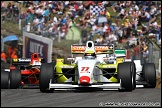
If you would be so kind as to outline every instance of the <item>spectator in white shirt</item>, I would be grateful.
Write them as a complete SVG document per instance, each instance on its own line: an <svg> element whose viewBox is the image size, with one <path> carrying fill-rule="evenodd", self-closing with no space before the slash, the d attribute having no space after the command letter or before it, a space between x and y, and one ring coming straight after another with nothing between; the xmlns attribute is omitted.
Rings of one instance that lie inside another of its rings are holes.
<svg viewBox="0 0 162 108"><path fill-rule="evenodd" d="M139 9L139 8L136 4L134 7L136 10L137 12Z"/></svg>
<svg viewBox="0 0 162 108"><path fill-rule="evenodd" d="M133 8L133 6L131 6L130 5L129 14L132 14Z"/></svg>
<svg viewBox="0 0 162 108"><path fill-rule="evenodd" d="M155 20L152 24L153 26L157 26L157 22Z"/></svg>
<svg viewBox="0 0 162 108"><path fill-rule="evenodd" d="M63 31L60 31L60 36L63 40L65 37L65 30L61 30Z"/></svg>
<svg viewBox="0 0 162 108"><path fill-rule="evenodd" d="M149 13L147 12L145 12L145 18L147 23L149 21L151 17Z"/></svg>
<svg viewBox="0 0 162 108"><path fill-rule="evenodd" d="M36 6L36 8L35 13L38 14L40 10L40 7Z"/></svg>
<svg viewBox="0 0 162 108"><path fill-rule="evenodd" d="M48 32L52 33L53 31L53 26L51 25L48 31Z"/></svg>
<svg viewBox="0 0 162 108"><path fill-rule="evenodd" d="M110 32L108 39L110 43L116 42L117 41L117 37L113 34Z"/></svg>
<svg viewBox="0 0 162 108"><path fill-rule="evenodd" d="M138 15L139 17L141 15L141 11L139 10L140 11L136 11L136 12Z"/></svg>
<svg viewBox="0 0 162 108"><path fill-rule="evenodd" d="M36 18L33 20L33 25L37 25L39 22L39 21L38 17L34 17Z"/></svg>
<svg viewBox="0 0 162 108"><path fill-rule="evenodd" d="M39 7L35 12L37 14L38 18L42 17L43 11L44 13L43 7Z"/></svg>
<svg viewBox="0 0 162 108"><path fill-rule="evenodd" d="M135 36L131 36L133 37L129 38L128 42L129 40L129 46L134 45L132 44L137 45L137 38Z"/></svg>
<svg viewBox="0 0 162 108"><path fill-rule="evenodd" d="M151 6L150 14L153 19L153 17L156 11L157 10L155 6L153 6L155 5Z"/></svg>
<svg viewBox="0 0 162 108"><path fill-rule="evenodd" d="M96 20L96 18L95 18L91 16L91 17L88 23L91 27L93 26Z"/></svg>
<svg viewBox="0 0 162 108"><path fill-rule="evenodd" d="M80 4L79 9L83 9L83 4Z"/></svg>
<svg viewBox="0 0 162 108"><path fill-rule="evenodd" d="M144 8L143 12L144 10L144 15L141 16L143 21L148 22L149 21L151 17L149 13L147 12L146 11Z"/></svg>
<svg viewBox="0 0 162 108"><path fill-rule="evenodd" d="M57 24L58 21L56 16L54 16L53 21L55 21Z"/></svg>
<svg viewBox="0 0 162 108"><path fill-rule="evenodd" d="M65 1L65 6L68 6L69 2L70 1Z"/></svg>
<svg viewBox="0 0 162 108"><path fill-rule="evenodd" d="M103 28L104 36L105 39L106 35L107 33L108 35L108 31L109 25L108 26L107 22Z"/></svg>
<svg viewBox="0 0 162 108"><path fill-rule="evenodd" d="M121 9L120 13L117 15L121 17L122 20L125 15L125 10L123 9Z"/></svg>
<svg viewBox="0 0 162 108"><path fill-rule="evenodd" d="M92 27L92 32L95 32L97 28L97 25L95 23Z"/></svg>
<svg viewBox="0 0 162 108"><path fill-rule="evenodd" d="M108 24L106 23L103 29L104 34L108 28Z"/></svg>

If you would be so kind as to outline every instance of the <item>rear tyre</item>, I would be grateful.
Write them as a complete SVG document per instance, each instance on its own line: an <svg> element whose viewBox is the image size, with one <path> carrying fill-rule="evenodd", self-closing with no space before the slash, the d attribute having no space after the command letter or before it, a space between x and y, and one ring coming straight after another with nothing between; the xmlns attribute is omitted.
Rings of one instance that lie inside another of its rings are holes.
<svg viewBox="0 0 162 108"><path fill-rule="evenodd" d="M118 65L118 69L117 67L118 75L118 81L122 81L121 82L122 89L121 91L125 90L123 91L132 91L133 86L132 81L133 76L132 78L131 65L131 63L121 63L119 64Z"/></svg>
<svg viewBox="0 0 162 108"><path fill-rule="evenodd" d="M142 70L144 78L144 79L148 84L149 85L144 85L144 87L155 88L156 86L156 71L154 63L145 63L143 66Z"/></svg>
<svg viewBox="0 0 162 108"><path fill-rule="evenodd" d="M52 82L54 80L55 70L54 68L56 63L43 63L41 66L39 78L39 87L41 92L53 92L54 89L50 89L49 91L49 87L50 79L52 79Z"/></svg>
<svg viewBox="0 0 162 108"><path fill-rule="evenodd" d="M8 89L9 87L9 72L2 71L1 74L1 89Z"/></svg>
<svg viewBox="0 0 162 108"><path fill-rule="evenodd" d="M16 89L20 86L21 80L21 71L18 69L14 69L16 70L11 70L10 73L10 89Z"/></svg>

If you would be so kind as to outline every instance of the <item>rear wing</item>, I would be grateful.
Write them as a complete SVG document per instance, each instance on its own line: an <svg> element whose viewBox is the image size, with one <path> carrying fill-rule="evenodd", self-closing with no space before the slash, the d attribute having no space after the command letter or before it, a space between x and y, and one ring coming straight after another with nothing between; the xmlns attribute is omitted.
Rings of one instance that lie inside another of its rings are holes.
<svg viewBox="0 0 162 108"><path fill-rule="evenodd" d="M120 50L115 50L115 53L116 57L126 57L126 50L122 49L118 49Z"/></svg>
<svg viewBox="0 0 162 108"><path fill-rule="evenodd" d="M18 58L16 59L12 59L12 65L29 65L29 64L31 60L31 58ZM40 58L38 59L42 62L40 63L45 63L45 59L44 58Z"/></svg>
<svg viewBox="0 0 162 108"><path fill-rule="evenodd" d="M114 52L114 45L112 44L110 45L98 45L94 46L95 48L96 54L113 54ZM84 54L85 50L86 50L86 46L82 45L71 45L71 53L74 54Z"/></svg>

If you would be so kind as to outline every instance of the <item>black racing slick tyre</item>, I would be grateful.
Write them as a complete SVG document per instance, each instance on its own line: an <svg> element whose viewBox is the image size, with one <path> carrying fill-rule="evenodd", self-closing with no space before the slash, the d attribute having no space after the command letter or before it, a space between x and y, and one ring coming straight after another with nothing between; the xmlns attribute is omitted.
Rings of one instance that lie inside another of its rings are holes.
<svg viewBox="0 0 162 108"><path fill-rule="evenodd" d="M21 71L18 69L14 69L16 70L11 70L10 73L10 89L15 89L19 88L21 81Z"/></svg>
<svg viewBox="0 0 162 108"><path fill-rule="evenodd" d="M126 63L130 63L131 65L132 70L131 68L132 72L132 78L133 76L132 81L132 90L135 90L136 86L136 66L134 62L124 62Z"/></svg>
<svg viewBox="0 0 162 108"><path fill-rule="evenodd" d="M117 70L118 72L118 81L122 82L121 83L121 87L120 91L124 91L122 90L127 91L132 91L133 86L132 85L132 76L131 67L131 63L119 63L118 66Z"/></svg>
<svg viewBox="0 0 162 108"><path fill-rule="evenodd" d="M148 84L143 86L145 87L154 88L156 87L156 69L154 63L145 63L143 66L142 70L144 78L144 79L147 83Z"/></svg>
<svg viewBox="0 0 162 108"><path fill-rule="evenodd" d="M50 89L49 91L49 87L50 79L52 79L53 81L54 77L55 73L54 75L55 69L54 70L55 66L56 63L43 63L41 66L39 78L39 87L41 92L53 92L53 89Z"/></svg>
<svg viewBox="0 0 162 108"><path fill-rule="evenodd" d="M1 89L8 89L9 87L9 72L2 71L1 74Z"/></svg>

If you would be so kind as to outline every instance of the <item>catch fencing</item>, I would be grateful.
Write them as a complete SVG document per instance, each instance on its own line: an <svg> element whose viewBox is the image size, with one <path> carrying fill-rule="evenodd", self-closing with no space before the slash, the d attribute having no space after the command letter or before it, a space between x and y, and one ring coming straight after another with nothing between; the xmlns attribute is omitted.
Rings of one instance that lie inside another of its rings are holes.
<svg viewBox="0 0 162 108"><path fill-rule="evenodd" d="M140 51L139 49L139 55L136 55L135 58L139 60L141 60L141 64L148 63L154 63L155 65L156 70L158 74L161 74L161 47L158 46L160 45L157 45L154 41L150 40L148 36L146 36L144 37L145 45L147 42L148 46L148 56L144 56L143 52L142 51L140 46L142 45L139 45L139 47ZM135 52L132 52L132 54L130 50L128 51L130 55L129 54L131 60L132 56L133 57ZM137 43L141 43L139 38L138 40L139 42Z"/></svg>

